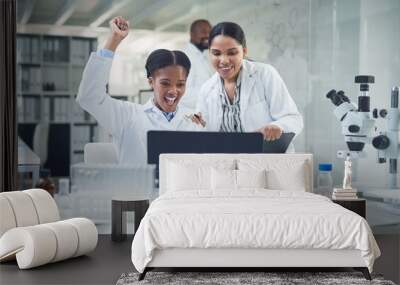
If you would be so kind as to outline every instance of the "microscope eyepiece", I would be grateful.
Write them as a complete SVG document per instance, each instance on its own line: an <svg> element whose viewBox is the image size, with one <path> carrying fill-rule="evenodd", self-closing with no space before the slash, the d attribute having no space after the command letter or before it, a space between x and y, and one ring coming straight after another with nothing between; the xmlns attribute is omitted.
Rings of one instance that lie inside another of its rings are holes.
<svg viewBox="0 0 400 285"><path fill-rule="evenodd" d="M344 95L345 93L341 90L337 91L333 89L327 93L326 97L331 100L332 103L336 106L338 106L345 102L351 103L348 97Z"/></svg>
<svg viewBox="0 0 400 285"><path fill-rule="evenodd" d="M346 96L345 95L344 91L340 90L337 92L338 96L340 96L343 102L351 103L350 102L350 101L348 97Z"/></svg>

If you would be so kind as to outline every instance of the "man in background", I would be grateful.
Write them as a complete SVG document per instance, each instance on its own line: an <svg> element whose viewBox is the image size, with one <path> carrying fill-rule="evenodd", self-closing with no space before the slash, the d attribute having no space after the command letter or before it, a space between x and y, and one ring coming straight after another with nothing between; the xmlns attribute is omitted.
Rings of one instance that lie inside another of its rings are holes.
<svg viewBox="0 0 400 285"><path fill-rule="evenodd" d="M192 22L190 29L190 41L184 49L185 54L188 56L191 62L191 69L186 84L186 89L185 94L180 101L180 105L192 111L194 111L200 89L203 83L213 75L213 71L208 58L208 40L211 29L211 24L206 20L200 19Z"/></svg>

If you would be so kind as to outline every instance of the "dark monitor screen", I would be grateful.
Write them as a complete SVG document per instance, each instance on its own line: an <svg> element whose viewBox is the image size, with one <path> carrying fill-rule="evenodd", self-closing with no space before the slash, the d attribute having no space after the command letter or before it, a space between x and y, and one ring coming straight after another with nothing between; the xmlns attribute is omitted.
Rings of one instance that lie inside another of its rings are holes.
<svg viewBox="0 0 400 285"><path fill-rule="evenodd" d="M263 138L261 133L235 133L213 132L200 132L178 131L149 131L147 135L148 164L158 164L159 160L159 155L163 153L263 153Z"/></svg>
<svg viewBox="0 0 400 285"><path fill-rule="evenodd" d="M265 141L264 139L263 146L263 152L266 153L285 153L295 135L296 134L291 132L289 133L282 133L281 137L279 139L271 141Z"/></svg>

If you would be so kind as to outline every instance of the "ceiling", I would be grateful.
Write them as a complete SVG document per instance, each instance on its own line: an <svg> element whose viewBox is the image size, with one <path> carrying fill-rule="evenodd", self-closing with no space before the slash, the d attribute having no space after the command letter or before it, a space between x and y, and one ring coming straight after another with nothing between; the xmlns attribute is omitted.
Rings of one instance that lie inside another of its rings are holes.
<svg viewBox="0 0 400 285"><path fill-rule="evenodd" d="M279 0L271 0L267 1L259 0L250 0L246 1L240 0L152 0L17 0L17 23L20 25L50 25L62 27L81 26L95 28L107 27L109 20L118 15L121 15L129 20L132 28L137 29L164 31L186 31L194 19L202 18L206 18L210 20L215 19L239 16L243 17L244 13L249 6L262 6L266 4L279 5Z"/></svg>
<svg viewBox="0 0 400 285"><path fill-rule="evenodd" d="M119 48L119 53L131 55L133 51L139 53L148 54L155 46L169 49L180 48L187 43L189 35L188 31L191 23L197 19L208 19L212 25L222 21L231 21L239 23L246 22L263 21L263 19L273 19L272 14L292 5L299 0L16 0L17 6L17 33L75 36L90 37L96 37L101 47L106 40L109 32L109 21L116 16L122 16L130 21L130 26L134 33L129 33L128 37ZM265 27L260 24L261 30ZM250 33L252 28L248 28Z"/></svg>

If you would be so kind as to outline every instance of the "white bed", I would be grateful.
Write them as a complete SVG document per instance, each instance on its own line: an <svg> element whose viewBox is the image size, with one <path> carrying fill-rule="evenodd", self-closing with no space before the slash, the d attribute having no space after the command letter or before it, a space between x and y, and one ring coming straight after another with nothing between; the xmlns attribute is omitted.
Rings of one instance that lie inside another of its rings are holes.
<svg viewBox="0 0 400 285"><path fill-rule="evenodd" d="M363 218L319 195L312 194L313 185L312 170L312 155L308 154L162 154L160 158L160 197L153 202L136 232L132 246L132 261L137 270L142 273L139 279L143 279L147 270L157 267L295 267L354 267L362 270L366 278L370 278L374 260L381 254L368 225Z"/></svg>

